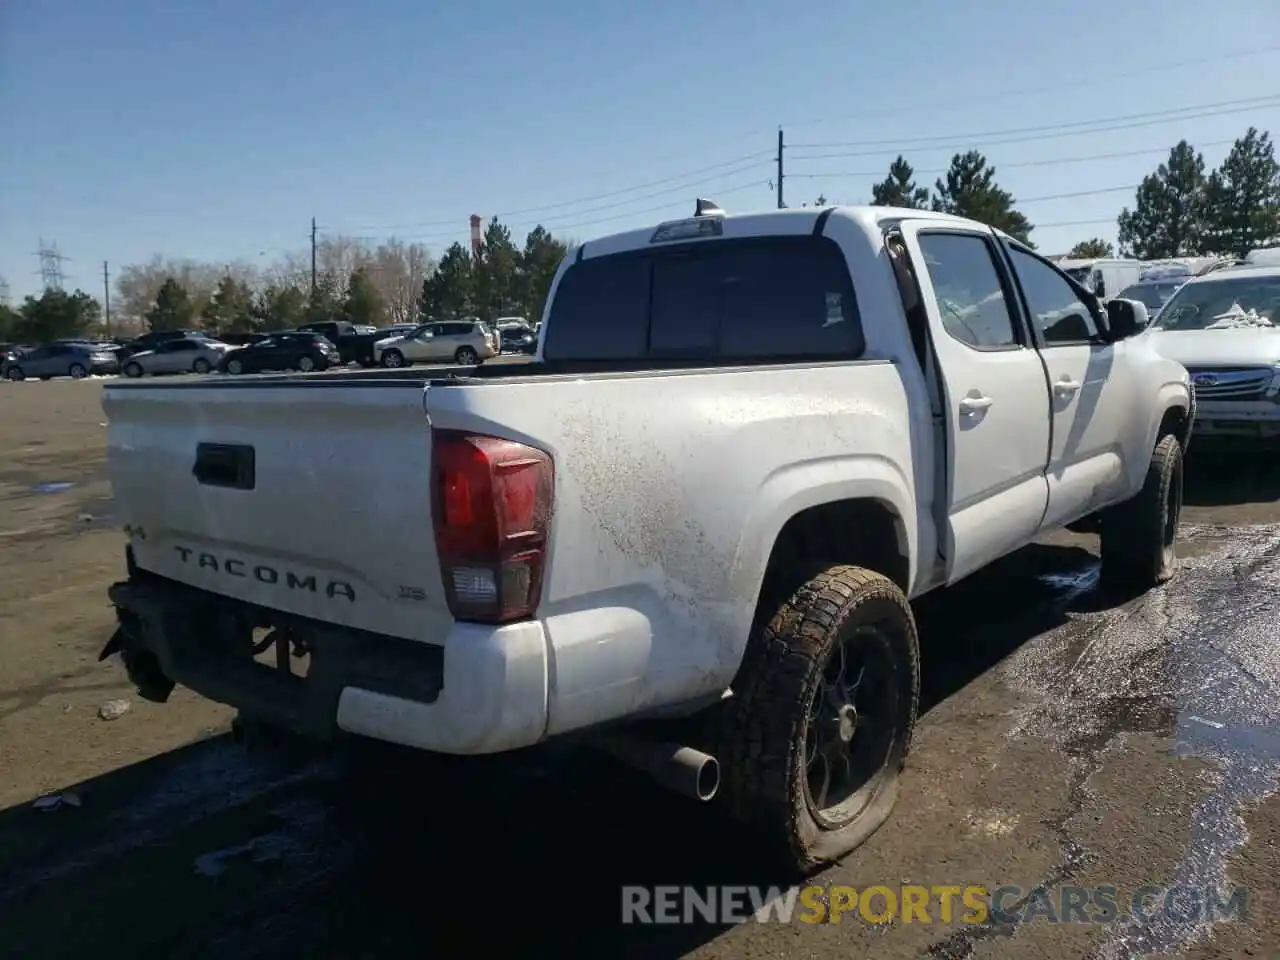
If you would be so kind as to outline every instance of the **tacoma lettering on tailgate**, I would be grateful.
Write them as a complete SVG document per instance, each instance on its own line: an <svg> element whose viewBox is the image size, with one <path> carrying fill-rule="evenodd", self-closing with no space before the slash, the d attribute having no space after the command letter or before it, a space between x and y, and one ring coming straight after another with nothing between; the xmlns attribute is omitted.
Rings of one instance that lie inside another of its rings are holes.
<svg viewBox="0 0 1280 960"><path fill-rule="evenodd" d="M282 585L291 590L303 590L313 593L318 592L317 577L313 574L302 576L288 570L283 571L266 564L250 564L246 561L230 557L222 557L178 545L174 547L184 563L195 563L198 567L231 577L254 579L263 584L277 586ZM324 593L330 598L344 597L350 602L355 603L355 592L353 586L347 582L338 580L325 580Z"/></svg>

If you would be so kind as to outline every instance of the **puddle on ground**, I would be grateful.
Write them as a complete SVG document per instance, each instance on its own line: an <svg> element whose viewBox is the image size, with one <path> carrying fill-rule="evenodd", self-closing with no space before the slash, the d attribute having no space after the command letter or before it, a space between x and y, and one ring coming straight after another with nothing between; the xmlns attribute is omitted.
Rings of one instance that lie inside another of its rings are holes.
<svg viewBox="0 0 1280 960"><path fill-rule="evenodd" d="M71 480L56 480L49 483L37 483L31 487L31 493L64 493L76 485Z"/></svg>
<svg viewBox="0 0 1280 960"><path fill-rule="evenodd" d="M1047 573L1040 574L1037 579L1055 591L1072 594L1081 593L1092 589L1097 585L1100 572L1100 564L1094 562L1082 568L1070 571Z"/></svg>
<svg viewBox="0 0 1280 960"><path fill-rule="evenodd" d="M1274 624L1280 618L1280 536L1275 528L1183 530L1209 549L1203 555L1182 560L1176 580L1116 609L1070 614L1071 622L1015 652L1001 669L1005 682L1036 697L1036 703L1015 722L1010 735L1049 738L1072 760L1071 813L1053 824L1062 848L1060 865L1045 880L1046 886L1070 881L1090 856L1086 840L1072 835L1069 825L1075 812L1091 800L1087 784L1111 743L1131 732L1152 733L1174 739L1173 757L1196 757L1212 765L1197 802L1188 842L1173 873L1158 882L1228 902L1232 892L1227 873L1228 859L1249 840L1243 813L1280 788L1280 660L1274 652ZM1207 935L1224 917L1205 910L1121 920L1091 954L1098 960L1126 960L1155 953L1175 955ZM969 957L979 941L1018 936L1018 925L993 925L961 931L930 949L935 958ZM1089 591L1097 567L1037 578L1057 592L1056 603Z"/></svg>

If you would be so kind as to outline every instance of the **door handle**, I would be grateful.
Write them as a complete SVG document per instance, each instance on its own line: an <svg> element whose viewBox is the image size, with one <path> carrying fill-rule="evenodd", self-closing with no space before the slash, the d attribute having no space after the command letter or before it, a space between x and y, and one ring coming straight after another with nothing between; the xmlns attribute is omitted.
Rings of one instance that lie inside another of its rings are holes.
<svg viewBox="0 0 1280 960"><path fill-rule="evenodd" d="M1080 383L1069 378L1065 377L1055 383L1054 387L1054 391L1058 393L1068 395L1076 393L1081 387Z"/></svg>
<svg viewBox="0 0 1280 960"><path fill-rule="evenodd" d="M991 398L984 396L970 396L960 400L960 408L963 413L970 416L975 415L991 407L993 402Z"/></svg>

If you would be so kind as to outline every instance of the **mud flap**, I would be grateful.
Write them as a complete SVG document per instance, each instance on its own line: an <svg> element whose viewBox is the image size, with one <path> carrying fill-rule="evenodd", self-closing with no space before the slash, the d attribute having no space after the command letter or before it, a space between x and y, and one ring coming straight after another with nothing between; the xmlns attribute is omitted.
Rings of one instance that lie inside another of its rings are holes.
<svg viewBox="0 0 1280 960"><path fill-rule="evenodd" d="M99 662L119 652L129 680L135 685L138 694L142 699L161 704L166 703L176 685L164 672L156 655L136 641L122 624L115 631L99 655Z"/></svg>

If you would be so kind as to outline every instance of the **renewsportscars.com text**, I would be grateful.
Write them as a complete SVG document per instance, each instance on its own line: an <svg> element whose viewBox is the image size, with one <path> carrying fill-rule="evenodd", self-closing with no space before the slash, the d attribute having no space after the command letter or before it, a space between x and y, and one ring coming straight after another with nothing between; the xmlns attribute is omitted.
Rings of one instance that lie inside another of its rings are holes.
<svg viewBox="0 0 1280 960"><path fill-rule="evenodd" d="M839 885L782 888L745 886L695 887L665 886L627 886L622 888L622 920L623 924L766 923L909 923L1016 924L1030 922L1108 924L1165 917L1179 921L1244 919L1249 892L1241 887L1227 891L1186 887L1141 887L1126 896L1115 885L1024 888L1016 885L968 885L875 885L861 888Z"/></svg>

